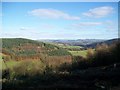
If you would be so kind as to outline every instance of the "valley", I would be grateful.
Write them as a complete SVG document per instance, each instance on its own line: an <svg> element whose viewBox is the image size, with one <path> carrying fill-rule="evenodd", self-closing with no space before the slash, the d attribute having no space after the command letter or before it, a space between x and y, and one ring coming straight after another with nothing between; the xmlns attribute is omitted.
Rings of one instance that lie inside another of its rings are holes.
<svg viewBox="0 0 120 90"><path fill-rule="evenodd" d="M2 52L0 55L0 63L2 66L0 69L3 72L2 75L3 88L6 88L6 87L3 86L7 86L7 88L11 88L14 87L14 88L19 87L20 84L23 87L20 89L34 87L40 88L42 89L47 87L50 88L55 88L59 89L59 87L64 88L80 88L84 90L98 89L102 90L101 88L102 84L104 88L109 88L108 90L111 88L116 86L120 84L119 82L120 80L119 76L120 74L119 72L120 68L120 63L117 57L120 48L119 47L119 38L116 42L108 44L102 44L99 41L95 48L91 47L70 45L65 43L57 42L45 42L32 40L28 39L18 38L13 38L9 39L5 38L3 39L2 40ZM114 67L114 64L116 64L116 67Z"/></svg>
<svg viewBox="0 0 120 90"><path fill-rule="evenodd" d="M2 0L1 4L0 17L1 22L0 35L0 70L1 74L0 83L0 88L4 90L50 90L48 89L55 90L73 89L84 90L120 90L120 48L119 24L119 9L118 11L119 5L118 0L114 0L110 2L108 0L104 1L100 0L94 2L95 0L76 1L76 0L71 1L65 0L66 1L59 0L58 2L55 0L50 1L50 0L34 0L30 1L26 0L20 1L21 0L14 1L16 0Z"/></svg>

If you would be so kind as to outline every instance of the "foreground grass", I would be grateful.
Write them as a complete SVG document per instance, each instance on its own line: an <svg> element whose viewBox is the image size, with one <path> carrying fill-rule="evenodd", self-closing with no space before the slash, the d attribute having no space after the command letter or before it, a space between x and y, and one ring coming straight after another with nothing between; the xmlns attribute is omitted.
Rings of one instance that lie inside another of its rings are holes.
<svg viewBox="0 0 120 90"><path fill-rule="evenodd" d="M28 76L27 74L23 75L24 74L19 73L19 76L9 79L3 79L3 88L16 88L23 89L32 87L33 88L42 88L42 90L46 88L58 88L56 89L63 88L78 88L82 90L112 90L110 89L114 86L117 86L119 84L120 78L119 79L120 71L119 73L120 68L111 68L108 66L104 68L104 69L100 67L91 68L87 69L74 71L70 72L58 72L56 73L51 70L47 70L47 72L45 73L41 73L34 75L32 75ZM18 70L17 71L18 73Z"/></svg>
<svg viewBox="0 0 120 90"><path fill-rule="evenodd" d="M2 70L9 68L11 68L19 64L21 62L11 61L13 60L5 62L2 60L1 62L2 66Z"/></svg>
<svg viewBox="0 0 120 90"><path fill-rule="evenodd" d="M0 54L0 70L3 70L14 67L15 66L21 62L18 62L13 60L7 61L3 61L2 57L6 55L2 54Z"/></svg>
<svg viewBox="0 0 120 90"><path fill-rule="evenodd" d="M39 65L38 69L39 68L43 68L43 63L40 61L31 61L33 60L29 61L30 60L26 61L16 61L12 60L4 62L2 59L0 62L1 67L0 65L0 70L13 69L15 67L22 67L19 65L23 65L23 67L26 65L27 67L27 69L29 69L35 66L37 67ZM24 68L23 68L23 69L24 69Z"/></svg>
<svg viewBox="0 0 120 90"><path fill-rule="evenodd" d="M2 70L2 55L0 53L0 70Z"/></svg>
<svg viewBox="0 0 120 90"><path fill-rule="evenodd" d="M2 75L6 77L3 78L3 88L17 88L23 90L26 88L28 89L32 87L33 88L39 88L43 90L43 89L48 88L58 88L56 89L63 88L78 88L82 90L110 90L113 86L117 86L119 84L120 80L119 76L120 74L120 67L114 68L112 64L112 68L111 66L98 67L92 67L85 69L76 69L73 67L75 69L68 71L65 70L65 69L62 71L56 70L55 72L54 70L50 68L45 66L42 62L38 61L13 61L15 62L8 61L7 63L10 68L7 75ZM77 66L76 64L75 66Z"/></svg>

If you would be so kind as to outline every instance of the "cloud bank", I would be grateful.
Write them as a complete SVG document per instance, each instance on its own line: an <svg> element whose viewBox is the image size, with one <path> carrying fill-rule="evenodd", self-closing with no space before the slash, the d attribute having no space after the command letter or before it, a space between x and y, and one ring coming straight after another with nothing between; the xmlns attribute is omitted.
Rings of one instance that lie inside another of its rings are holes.
<svg viewBox="0 0 120 90"><path fill-rule="evenodd" d="M104 17L112 13L113 12L113 8L109 6L102 6L104 7L99 7L92 9L91 9L87 12L86 12L82 14L89 17L93 17L98 18Z"/></svg>
<svg viewBox="0 0 120 90"><path fill-rule="evenodd" d="M68 13L63 12L59 10L53 9L35 9L27 13L31 14L30 15L39 17L44 18L58 19L72 20L80 20L80 17L76 16L69 15Z"/></svg>
<svg viewBox="0 0 120 90"><path fill-rule="evenodd" d="M102 25L102 22L79 22L81 23L73 24L75 26L85 26L83 27L88 26L95 26Z"/></svg>

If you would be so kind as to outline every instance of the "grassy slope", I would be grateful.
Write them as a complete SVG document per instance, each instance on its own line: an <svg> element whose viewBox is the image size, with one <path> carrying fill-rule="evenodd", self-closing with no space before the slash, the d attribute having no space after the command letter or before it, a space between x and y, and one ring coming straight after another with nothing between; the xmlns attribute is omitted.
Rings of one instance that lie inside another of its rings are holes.
<svg viewBox="0 0 120 90"><path fill-rule="evenodd" d="M0 71L2 68L2 55L0 53Z"/></svg>
<svg viewBox="0 0 120 90"><path fill-rule="evenodd" d="M42 66L42 64L41 61L22 61L18 62L14 61L8 61L6 62L5 62L8 68L13 68L14 66L18 66L20 64L25 62L29 62L29 66L32 67L30 68L35 67L31 65L36 63L36 65L39 63L41 63ZM3 67L2 65L3 69L6 69L6 67L3 61Z"/></svg>
<svg viewBox="0 0 120 90"><path fill-rule="evenodd" d="M21 85L19 78L16 81L14 78L10 80L7 81L9 82L3 83L4 88L5 87L12 87L13 85L13 88L16 87L34 87L36 88L37 85L38 89L40 87L52 87L50 86L56 87L60 87L60 86L65 88L66 87L72 88L79 87L82 89L80 90L111 90L108 88L115 84L119 83L120 79L119 77L120 73L120 67L114 68L112 64L112 66L96 67L91 67L87 69L81 70L79 67L80 64L79 63L77 69L76 66L78 64L75 64L75 69L74 67L72 73L64 73L66 72L60 73L50 73L52 72L42 75L41 74L33 75L32 79L31 77L22 77L21 75L23 82ZM16 68L18 69L15 68L16 72L20 74L22 69L24 73L26 68L21 65L27 66L26 67L30 65L33 66L32 64L28 63L26 64L28 65L24 64L20 65L23 67ZM38 70L35 69L39 68L40 70L40 66L33 70L37 72ZM46 72L47 70L48 72L51 71L47 68ZM85 65L87 64L81 63ZM30 70L29 68L26 70ZM101 86L103 87L105 88L101 88ZM36 62L35 65L37 64Z"/></svg>
<svg viewBox="0 0 120 90"><path fill-rule="evenodd" d="M4 62L2 58L2 57L6 55L2 54L0 56L0 70L5 70L3 69L11 68L17 64L20 62L12 61L13 60L5 62Z"/></svg>
<svg viewBox="0 0 120 90"><path fill-rule="evenodd" d="M12 60L8 61L6 61L0 60L0 70L11 69L18 66L22 63L25 64L22 66L24 67L24 65L27 66L29 68L27 69L32 68L38 65L39 63L39 68L41 68L41 70L44 66L42 62L40 61L18 61L20 62ZM25 65L27 62L28 65ZM0 57L1 57L1 56L0 55ZM20 67L21 67L21 66L20 65Z"/></svg>
<svg viewBox="0 0 120 90"><path fill-rule="evenodd" d="M2 70L14 67L15 66L21 62L12 61L9 61L5 62L2 61Z"/></svg>
<svg viewBox="0 0 120 90"><path fill-rule="evenodd" d="M46 58L46 54L47 54L51 56L57 56L55 57L51 57L51 59L55 59L57 62L57 60L54 58L59 57L57 58L63 61L62 59L63 59L67 58L62 56L72 55L67 51L67 50L59 48L59 47L54 45L48 44L42 42L38 42L33 40L19 38L15 38L13 39L5 39L1 40L3 41L3 49L4 49L10 53L13 53L18 56L21 55L26 55L28 58L30 54L31 56L30 50L34 50L32 49L36 50L36 46L37 48L38 46L42 48L43 49L40 49L41 52L43 50L44 53L42 54L44 59L45 56ZM17 62L10 59L8 62L7 60L5 64L2 60L2 56L7 57L5 56L10 56L5 54L0 54L0 69L4 69L11 68L18 65L18 64L22 62L22 61ZM20 54L22 53L13 48L18 48L18 47L22 48L22 45L26 45L28 47L26 44L28 44L29 42L29 44L34 46L33 48L28 51L30 52L25 52L26 51L28 50L26 48L22 50L24 50L24 51L25 53ZM40 61L35 61L36 65L38 63L43 63ZM37 52L35 53L31 53L34 54L40 54ZM6 66L7 64L7 68Z"/></svg>

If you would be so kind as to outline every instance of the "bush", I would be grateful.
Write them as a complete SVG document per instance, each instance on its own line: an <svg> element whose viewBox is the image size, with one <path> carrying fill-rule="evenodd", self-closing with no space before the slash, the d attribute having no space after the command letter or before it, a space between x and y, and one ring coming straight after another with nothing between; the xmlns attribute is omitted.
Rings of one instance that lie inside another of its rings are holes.
<svg viewBox="0 0 120 90"><path fill-rule="evenodd" d="M95 53L96 52L92 49L91 48L87 49L87 58L89 59L93 57Z"/></svg>
<svg viewBox="0 0 120 90"><path fill-rule="evenodd" d="M10 56L2 56L2 58L4 61L8 61L12 59L11 58Z"/></svg>
<svg viewBox="0 0 120 90"><path fill-rule="evenodd" d="M51 66L54 68L55 67L59 67L61 64L66 63L71 63L72 61L72 57L68 55L66 56L47 56L45 61L44 61L46 65Z"/></svg>
<svg viewBox="0 0 120 90"><path fill-rule="evenodd" d="M100 46L101 45L97 46L97 47L95 51L92 49L88 49L87 58L83 58L79 56L75 56L73 57L73 61L71 65L62 65L62 70L67 70L65 69L70 70L74 70L72 71L77 70L86 69L90 67L95 67L104 66L111 65L115 63L120 63L120 52L119 54L120 48L120 43L115 43L109 46L104 44L103 44Z"/></svg>
<svg viewBox="0 0 120 90"><path fill-rule="evenodd" d="M92 65L95 66L101 66L113 64L119 62L120 62L119 57L118 53L119 55L120 45L119 47L120 43L115 44L117 43L113 44L109 46L108 46L104 44L100 46L99 45L96 49L96 51L92 58Z"/></svg>

